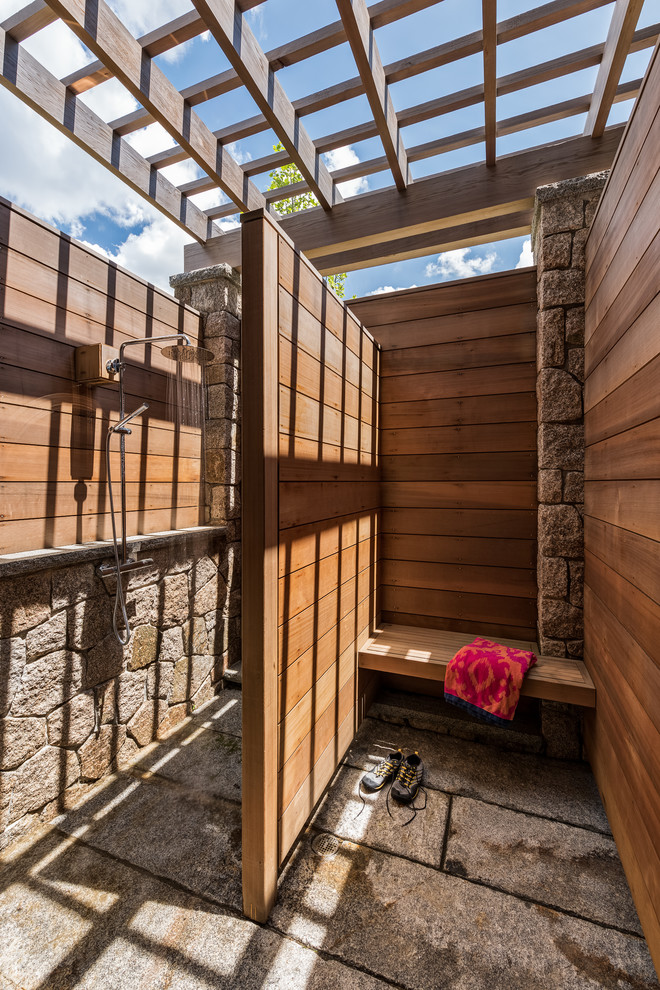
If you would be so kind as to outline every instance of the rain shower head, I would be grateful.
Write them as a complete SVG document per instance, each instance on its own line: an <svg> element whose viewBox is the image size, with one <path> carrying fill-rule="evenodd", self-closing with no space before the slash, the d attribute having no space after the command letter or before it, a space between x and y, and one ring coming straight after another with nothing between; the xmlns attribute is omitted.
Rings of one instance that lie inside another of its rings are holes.
<svg viewBox="0 0 660 990"><path fill-rule="evenodd" d="M177 344L162 348L161 353L167 358L181 363L196 364L202 366L207 364L213 361L215 356L211 350L198 346Z"/></svg>

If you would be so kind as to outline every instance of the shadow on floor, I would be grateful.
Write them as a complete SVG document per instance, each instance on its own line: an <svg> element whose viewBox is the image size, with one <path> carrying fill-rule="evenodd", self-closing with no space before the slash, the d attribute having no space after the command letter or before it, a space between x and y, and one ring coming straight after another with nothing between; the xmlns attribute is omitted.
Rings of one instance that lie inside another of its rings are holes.
<svg viewBox="0 0 660 990"><path fill-rule="evenodd" d="M583 764L553 761L454 738L431 729L426 709L418 722L408 708L404 726L384 717L367 719L282 875L278 902L267 926L255 925L240 916L240 691L229 689L104 782L77 791L74 806L15 841L3 854L0 887L0 990L73 990L147 990L219 988L309 988L313 990L376 990L383 987L533 990L601 989L657 990L658 985L591 773ZM405 752L419 750L427 766L428 806L407 826L408 811L393 804L390 818L383 793L360 802L356 789L363 771L385 752L400 745ZM320 833L333 835L334 852L320 856L311 844Z"/></svg>

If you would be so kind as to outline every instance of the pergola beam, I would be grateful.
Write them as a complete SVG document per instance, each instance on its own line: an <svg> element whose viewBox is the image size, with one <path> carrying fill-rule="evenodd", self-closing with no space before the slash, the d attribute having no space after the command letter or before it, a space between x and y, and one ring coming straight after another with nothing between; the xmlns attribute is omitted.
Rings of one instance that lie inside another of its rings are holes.
<svg viewBox="0 0 660 990"><path fill-rule="evenodd" d="M192 237L202 243L213 232L205 214L189 200L170 182L150 166L146 160L130 145L113 133L112 129L88 107L67 91L65 86L0 27L0 83L71 140L94 159L100 163Z"/></svg>
<svg viewBox="0 0 660 990"><path fill-rule="evenodd" d="M603 134L625 62L629 52L635 29L644 0L616 0L603 56L596 81L590 107L585 125L584 133L598 139Z"/></svg>
<svg viewBox="0 0 660 990"><path fill-rule="evenodd" d="M193 0L195 6L224 54L289 154L323 208L330 211L336 198L329 173L307 133L249 26L233 0Z"/></svg>
<svg viewBox="0 0 660 990"><path fill-rule="evenodd" d="M624 127L609 128L598 142L582 136L500 157L496 169L490 169L485 164L473 165L421 179L410 185L404 197L392 187L363 194L338 204L329 216L317 208L282 217L279 223L294 243L316 263L316 258L351 258L351 266L356 267L364 257L372 264L373 245L391 245L394 240L407 239L407 251L414 250L415 237L420 242L419 254L428 253L424 237L430 232L461 226L465 237L470 236L469 225L475 224L475 237L479 231L479 224L489 218L502 217L502 229L511 229L510 217L531 209L537 186L610 168ZM184 249L184 267L189 270L225 262L235 266L240 265L240 232L233 232L211 239L203 246L191 245ZM342 263L336 270L347 270Z"/></svg>
<svg viewBox="0 0 660 990"><path fill-rule="evenodd" d="M496 0L482 0L483 48L484 102L486 161L487 166L495 166L496 154L496 108L497 86L496 60L497 48L497 23Z"/></svg>
<svg viewBox="0 0 660 990"><path fill-rule="evenodd" d="M379 135L397 188L403 192L408 184L408 167L406 154L388 87L365 0L336 0L337 5Z"/></svg>
<svg viewBox="0 0 660 990"><path fill-rule="evenodd" d="M188 154L242 210L266 207L264 197L243 173L238 164L218 142L203 121L186 105L181 95L121 22L104 0L48 0L49 5L67 24L76 35L113 73L128 90L184 149Z"/></svg>
<svg viewBox="0 0 660 990"><path fill-rule="evenodd" d="M56 17L47 5L44 0L35 0L3 21L0 27L17 42L22 42L55 21Z"/></svg>

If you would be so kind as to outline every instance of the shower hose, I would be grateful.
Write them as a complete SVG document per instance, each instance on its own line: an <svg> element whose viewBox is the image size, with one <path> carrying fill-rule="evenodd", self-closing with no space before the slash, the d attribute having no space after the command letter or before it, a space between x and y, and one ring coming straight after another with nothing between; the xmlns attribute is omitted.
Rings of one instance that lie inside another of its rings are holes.
<svg viewBox="0 0 660 990"><path fill-rule="evenodd" d="M121 579L121 569L116 530L110 459L110 438L116 432L116 428L110 427L106 437L106 467L114 552L117 580L113 616L113 630L120 645L125 646L130 642L131 634ZM118 627L118 614L120 610L126 631L123 637Z"/></svg>

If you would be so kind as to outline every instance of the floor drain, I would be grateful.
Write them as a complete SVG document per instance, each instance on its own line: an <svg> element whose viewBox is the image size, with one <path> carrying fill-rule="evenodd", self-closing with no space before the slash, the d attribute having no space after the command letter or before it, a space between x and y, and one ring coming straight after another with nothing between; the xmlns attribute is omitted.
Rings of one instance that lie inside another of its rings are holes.
<svg viewBox="0 0 660 990"><path fill-rule="evenodd" d="M327 833L322 833L316 835L312 840L311 845L314 852L318 855L324 858L333 858L339 850L339 841L334 835Z"/></svg>

